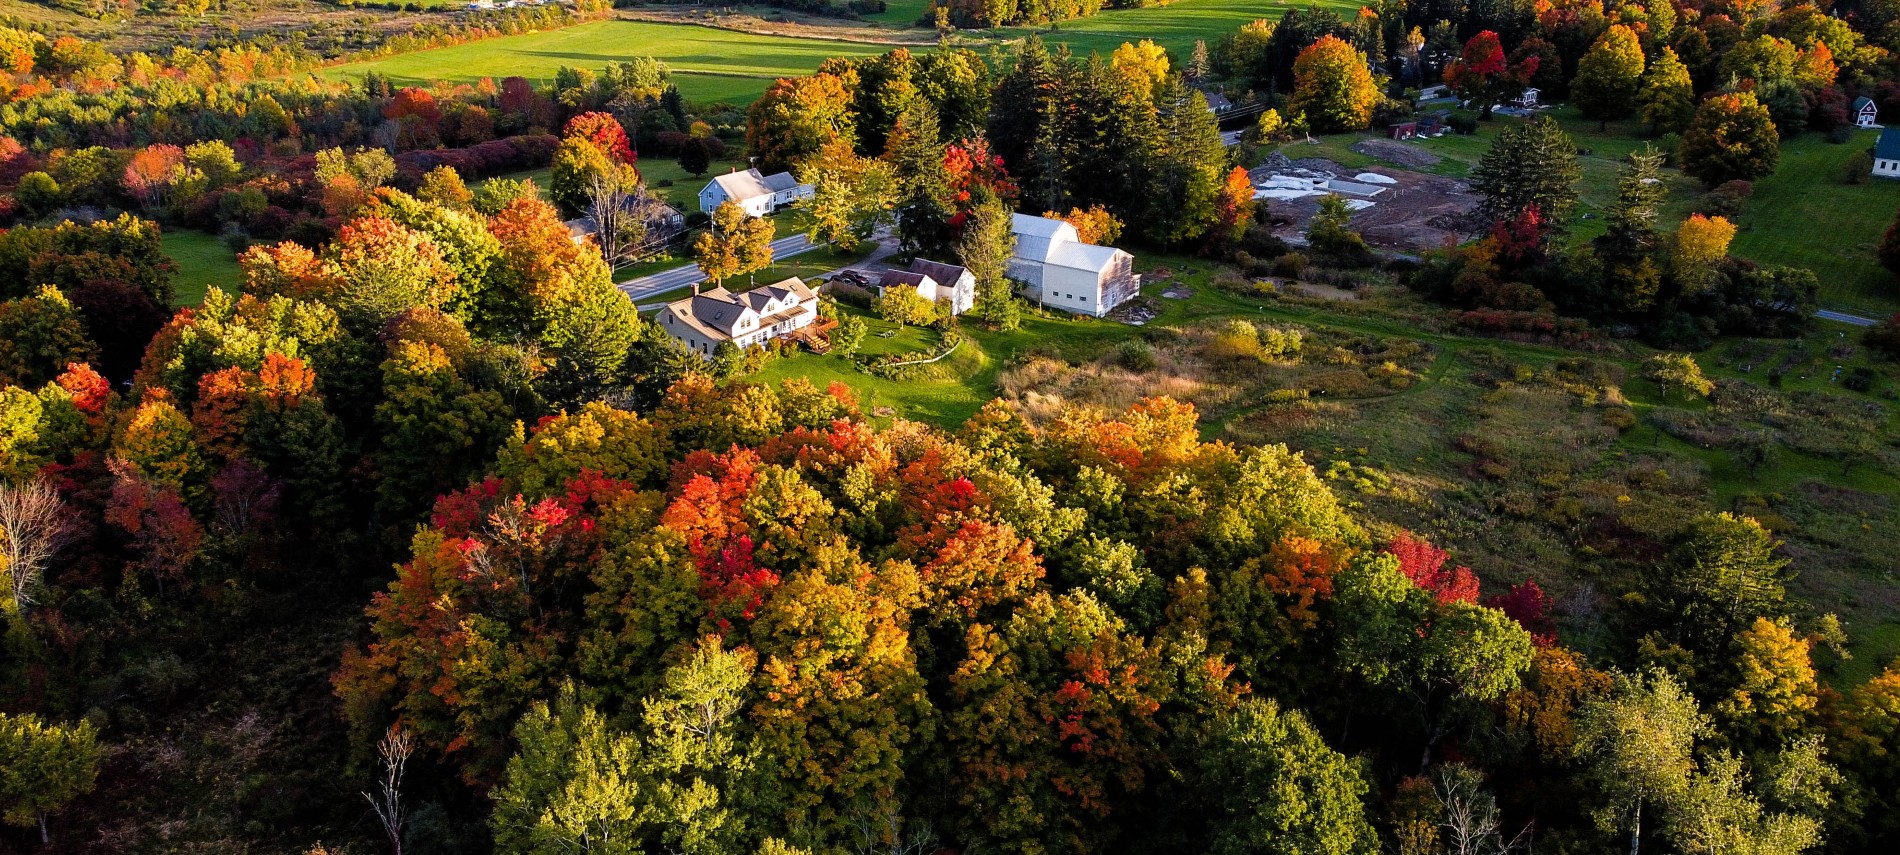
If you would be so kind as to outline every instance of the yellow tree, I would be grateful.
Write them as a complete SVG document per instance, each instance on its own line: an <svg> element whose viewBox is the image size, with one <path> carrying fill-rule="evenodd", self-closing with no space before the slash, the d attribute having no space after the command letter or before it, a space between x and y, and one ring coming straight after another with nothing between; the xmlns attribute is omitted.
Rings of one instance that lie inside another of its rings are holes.
<svg viewBox="0 0 1900 855"><path fill-rule="evenodd" d="M776 229L772 221L747 215L739 206L731 202L724 202L716 209L712 218L712 229L699 235L694 241L693 250L699 267L708 278L720 283L728 277L754 272L769 265L774 254L771 246Z"/></svg>
<svg viewBox="0 0 1900 855"><path fill-rule="evenodd" d="M1685 293L1695 293L1705 288L1714 275L1714 265L1726 256L1729 245L1736 233L1736 227L1722 216L1707 217L1696 213L1683 223L1676 235L1674 258L1675 274Z"/></svg>
<svg viewBox="0 0 1900 855"><path fill-rule="evenodd" d="M1170 72L1169 62L1164 49L1149 40L1144 39L1137 43L1124 43L1114 51L1110 58L1111 65L1119 73L1125 76L1146 101L1151 99L1155 88L1167 80Z"/></svg>
<svg viewBox="0 0 1900 855"><path fill-rule="evenodd" d="M1345 132L1361 130L1369 126L1373 107L1378 102L1379 94L1368 69L1365 55L1337 36L1327 34L1301 52L1294 64L1295 89L1288 108L1291 113L1303 114L1313 129L1323 132Z"/></svg>
<svg viewBox="0 0 1900 855"><path fill-rule="evenodd" d="M1750 737L1774 745L1804 729L1813 718L1819 698L1815 672L1811 663L1809 645L1784 624L1758 616L1753 626L1737 635L1736 684L1732 693L1717 705L1717 711L1737 737Z"/></svg>

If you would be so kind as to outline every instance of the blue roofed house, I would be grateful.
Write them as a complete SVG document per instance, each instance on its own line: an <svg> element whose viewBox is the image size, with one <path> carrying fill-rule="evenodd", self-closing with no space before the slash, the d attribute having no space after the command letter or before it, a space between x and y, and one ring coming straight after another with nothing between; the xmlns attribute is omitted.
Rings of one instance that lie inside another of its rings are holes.
<svg viewBox="0 0 1900 855"><path fill-rule="evenodd" d="M1867 129L1879 127L1878 120L1878 106L1870 97L1862 96L1854 100L1851 111L1855 124L1858 128Z"/></svg>
<svg viewBox="0 0 1900 855"><path fill-rule="evenodd" d="M1891 127L1883 129L1875 147L1872 174L1878 177L1900 178L1900 128Z"/></svg>

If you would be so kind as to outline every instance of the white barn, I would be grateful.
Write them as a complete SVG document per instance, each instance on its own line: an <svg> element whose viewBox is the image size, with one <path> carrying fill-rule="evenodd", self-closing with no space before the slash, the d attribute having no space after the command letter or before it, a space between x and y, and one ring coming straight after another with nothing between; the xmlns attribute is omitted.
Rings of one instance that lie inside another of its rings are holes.
<svg viewBox="0 0 1900 855"><path fill-rule="evenodd" d="M801 199L810 198L815 192L813 185L800 183L787 171L766 176L755 168L742 172L735 171L725 175L716 176L699 194L700 209L709 214L726 201L737 203L749 216L762 217Z"/></svg>
<svg viewBox="0 0 1900 855"><path fill-rule="evenodd" d="M818 317L818 295L795 276L774 284L735 294L720 286L668 304L655 316L659 327L694 353L710 358L720 344L729 341L741 349L794 333L812 324Z"/></svg>
<svg viewBox="0 0 1900 855"><path fill-rule="evenodd" d="M1133 256L1121 249L1084 244L1072 224L1056 219L1014 213L1012 226L1017 245L1008 269L1008 276L1024 284L1021 290L1025 297L1047 306L1099 318L1139 293L1140 277L1132 271Z"/></svg>

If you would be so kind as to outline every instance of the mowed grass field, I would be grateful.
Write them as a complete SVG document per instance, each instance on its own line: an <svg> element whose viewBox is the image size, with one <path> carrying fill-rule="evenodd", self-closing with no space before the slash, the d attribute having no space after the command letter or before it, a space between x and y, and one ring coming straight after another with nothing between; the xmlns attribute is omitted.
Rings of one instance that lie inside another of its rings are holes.
<svg viewBox="0 0 1900 855"><path fill-rule="evenodd" d="M810 73L826 58L837 56L867 56L884 52L881 46L837 41L761 36L703 27L617 20L591 23L562 29L499 38L332 67L321 72L329 79L357 80L374 70L403 85L424 85L438 81L469 83L485 78L523 77L545 85L562 66L599 70L608 63L645 55L657 58L669 65L682 94L690 101L746 103L756 99L776 78Z"/></svg>
<svg viewBox="0 0 1900 855"><path fill-rule="evenodd" d="M1075 54L1085 56L1094 51L1106 55L1125 42L1149 39L1171 51L1177 60L1184 63L1196 40L1207 40L1211 50L1219 40L1249 22L1261 19L1276 21L1289 10L1311 7L1334 10L1350 21L1363 3L1346 0L1178 0L1170 5L1134 9L1106 10L1091 17L1062 22L1054 27L1008 28L998 31L1003 37L1016 38L1038 31L1047 43L1068 45Z"/></svg>
<svg viewBox="0 0 1900 855"><path fill-rule="evenodd" d="M217 285L234 292L241 282L241 272L234 253L216 236L200 231L185 229L172 229L162 233L163 251L178 267L174 282L174 307L197 307L202 301L209 285Z"/></svg>

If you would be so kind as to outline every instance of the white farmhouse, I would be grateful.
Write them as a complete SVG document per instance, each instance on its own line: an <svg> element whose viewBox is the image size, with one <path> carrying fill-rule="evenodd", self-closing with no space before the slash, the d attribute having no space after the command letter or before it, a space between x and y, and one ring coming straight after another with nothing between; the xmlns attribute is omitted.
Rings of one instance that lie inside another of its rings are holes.
<svg viewBox="0 0 1900 855"><path fill-rule="evenodd" d="M715 177L699 194L700 209L709 214L726 201L737 203L750 216L761 217L814 194L814 185L800 183L787 171L764 176L756 167L742 172L737 171Z"/></svg>
<svg viewBox="0 0 1900 855"><path fill-rule="evenodd" d="M818 319L818 299L816 294L795 276L774 284L735 294L720 286L668 304L655 316L659 327L694 353L709 358L721 343L730 342L742 349L804 330Z"/></svg>
<svg viewBox="0 0 1900 855"><path fill-rule="evenodd" d="M1079 314L1101 317L1139 293L1140 277L1132 272L1132 256L1121 249L1084 244L1072 224L1053 218L1014 214L1012 224L1016 247L1008 268L1008 277L1023 283L1023 296L1047 306Z"/></svg>
<svg viewBox="0 0 1900 855"><path fill-rule="evenodd" d="M918 258L914 260L907 271L886 271L875 286L880 297L890 288L899 287L913 288L924 298L947 305L952 316L971 310L975 303L975 277L967 268Z"/></svg>
<svg viewBox="0 0 1900 855"><path fill-rule="evenodd" d="M1882 130L1875 147L1872 174L1878 177L1893 178L1900 178L1900 128L1889 127Z"/></svg>
<svg viewBox="0 0 1900 855"><path fill-rule="evenodd" d="M1874 100L1865 96L1861 96L1854 101L1851 109L1856 127L1863 129L1870 129L1879 127L1878 120L1878 106Z"/></svg>

